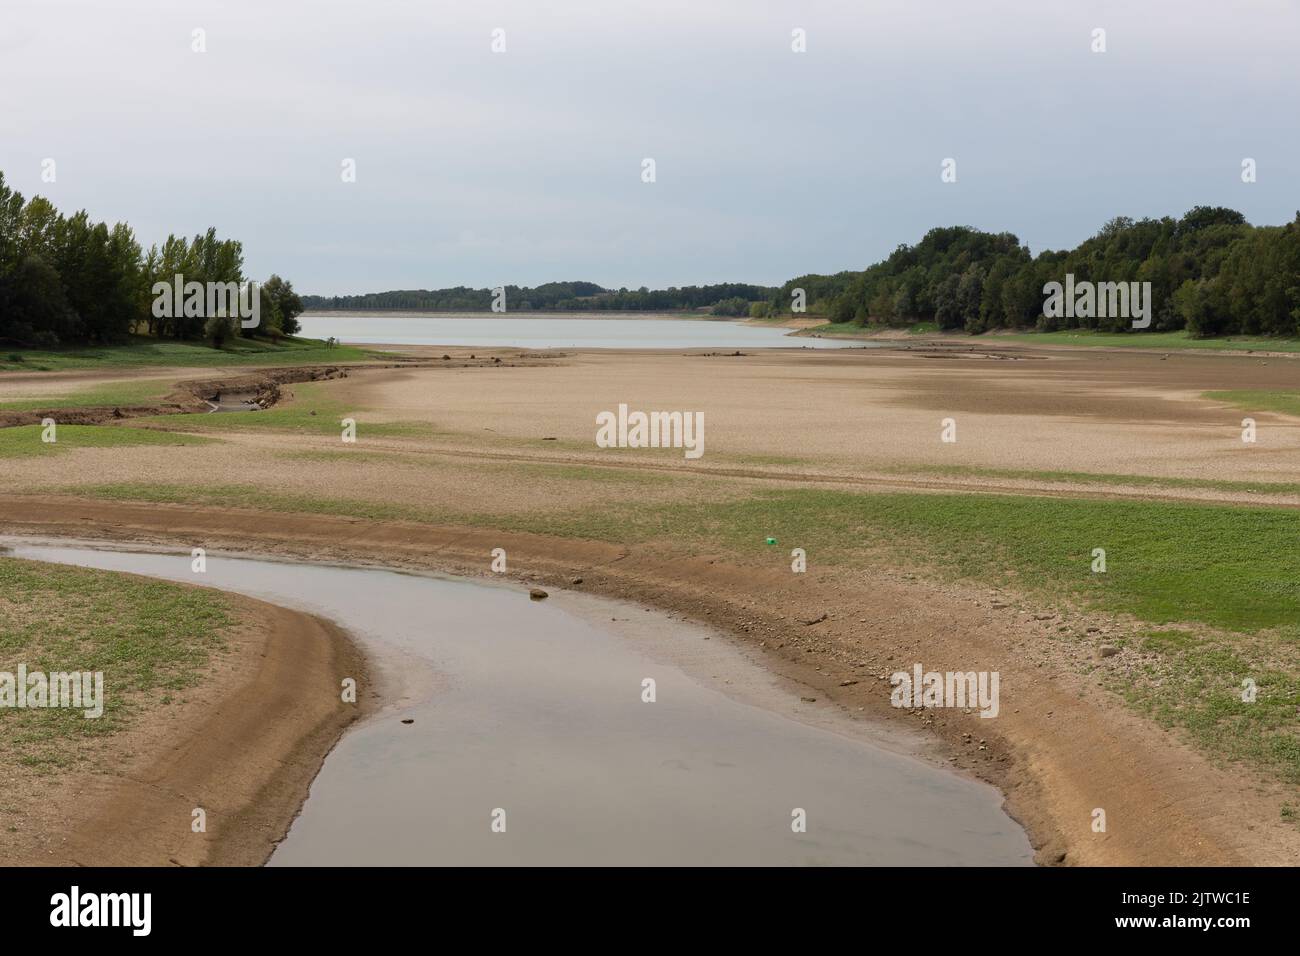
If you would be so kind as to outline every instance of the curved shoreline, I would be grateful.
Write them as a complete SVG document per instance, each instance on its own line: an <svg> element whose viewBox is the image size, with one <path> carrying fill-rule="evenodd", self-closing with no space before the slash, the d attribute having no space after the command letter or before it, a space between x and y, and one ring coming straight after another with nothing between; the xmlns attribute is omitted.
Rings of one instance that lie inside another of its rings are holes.
<svg viewBox="0 0 1300 956"><path fill-rule="evenodd" d="M321 614L354 633L384 680L384 718L367 720L342 737L311 785L310 796L269 865L418 865L434 859L455 865L512 864L622 865L630 859L691 865L775 863L849 865L856 863L1026 865L1033 854L1025 832L1006 815L996 789L931 757L931 744L920 731L856 720L840 708L806 705L802 689L775 682L756 659L715 630L579 591L554 591L548 604L533 609L517 584L318 561L292 560L212 549L207 586ZM172 547L16 535L2 539L18 558L185 582L191 576L183 553ZM589 833L555 837L553 827L531 828L508 846L472 824L481 808L501 801L553 822L568 819L574 804L554 792L576 761L610 768L603 785L586 780ZM819 820L840 836L801 847L762 822L777 789L796 805L812 800ZM628 701L618 690L629 670L655 674L670 703L660 715ZM633 807L645 826L665 828L653 838L627 830L617 847L608 837ZM424 825L425 801L411 801L412 789L439 794L441 829ZM546 759L521 774L515 758L523 742ZM465 750L462 743L479 735L487 714L499 732ZM511 707L522 680L533 689L532 708ZM719 798L736 809L731 822L712 820ZM431 607L444 627L427 630ZM590 735L591 724L623 732ZM704 823L711 834L685 836ZM551 774L550 762L569 770ZM753 787L761 779L776 790Z"/></svg>
<svg viewBox="0 0 1300 956"><path fill-rule="evenodd" d="M581 571L587 592L651 605L727 631L776 674L817 690L819 699L884 720L919 718L955 765L1000 788L1008 811L1029 833L1038 862L1095 865L1212 865L1284 863L1294 858L1296 834L1275 823L1275 794L1241 787L1241 779L1149 722L1106 706L1069 675L1034 670L1042 663L1019 659L1017 630L1005 616L982 612L985 622L953 638L916 619L945 612L918 581L882 579L873 600L880 606L881 623L900 622L872 636L873 645L855 643L863 631L839 616L812 629L780 618L791 611L781 578L707 559L667 562L653 556L637 556L613 544L472 529L228 509L60 499L57 511L38 499L0 498L0 521L8 530L155 542L202 540L215 547L327 561L485 576L490 548L504 545L530 573L517 579L565 587ZM964 654L976 647L1003 670L1003 716L996 729L953 713L892 711L874 673L852 657L887 650L915 655L941 669L956 640ZM1106 807L1112 832L1099 835L1091 832L1091 810ZM914 644L922 626L930 633L923 645ZM985 734L976 753L970 731Z"/></svg>
<svg viewBox="0 0 1300 956"><path fill-rule="evenodd" d="M229 640L229 653L213 666L209 679L164 713L143 715L133 726L107 740L100 755L104 769L73 771L41 797L40 827L7 853L6 864L70 866L256 866L265 863L298 815L322 763L350 724L373 709L368 663L360 649L344 631L319 617L225 591L241 621ZM339 687L343 675L356 677L360 691L355 705L341 703ZM204 810L206 830L195 833L192 826L194 809Z"/></svg>

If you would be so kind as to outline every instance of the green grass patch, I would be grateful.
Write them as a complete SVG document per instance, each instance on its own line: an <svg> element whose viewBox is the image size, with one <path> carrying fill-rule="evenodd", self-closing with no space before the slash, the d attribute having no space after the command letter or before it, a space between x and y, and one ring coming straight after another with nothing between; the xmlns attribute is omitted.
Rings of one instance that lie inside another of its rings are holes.
<svg viewBox="0 0 1300 956"><path fill-rule="evenodd" d="M206 444L214 440L205 437L118 425L56 425L55 442L47 443L41 440L46 430L40 424L0 429L0 459L62 454L72 449L86 447L117 447L150 445L165 446L182 446Z"/></svg>
<svg viewBox="0 0 1300 956"><path fill-rule="evenodd" d="M125 380L118 382L107 383L65 394L0 402L0 410L30 410L139 405L152 405L172 391L172 384L165 380L153 380L141 381Z"/></svg>
<svg viewBox="0 0 1300 956"><path fill-rule="evenodd" d="M351 417L356 418L356 436L359 443L367 436L380 437L426 436L432 432L432 425L419 422L366 422L359 410L350 408L327 394L328 381L293 385L294 399L262 411L219 413L193 413L148 417L140 419L170 430L185 431L281 431L342 437L342 418Z"/></svg>
<svg viewBox="0 0 1300 956"><path fill-rule="evenodd" d="M1213 391L1202 393L1205 398L1229 403L1245 410L1254 412L1265 411L1300 417L1300 391L1262 390L1229 390L1227 391Z"/></svg>
<svg viewBox="0 0 1300 956"><path fill-rule="evenodd" d="M123 729L141 708L155 705L198 683L213 654L223 647L233 616L228 600L219 592L108 572L0 557L0 669L14 674L20 662L31 672L101 671L104 679L104 712L100 718L86 719L81 710L0 708L0 760L48 772L70 765L93 752L94 739Z"/></svg>
<svg viewBox="0 0 1300 956"><path fill-rule="evenodd" d="M1070 595L1103 610L1126 613L1154 623L1190 620L1241 631L1280 626L1300 621L1300 512L1286 510L1155 502L1102 501L974 495L866 494L817 490L761 491L743 500L683 510L675 534L696 526L722 544L757 552L768 534L832 556L850 556L868 544L906 550L918 559L969 580L1005 583L1012 571L1018 587ZM1107 550L1107 574L1091 573L1093 548Z"/></svg>
<svg viewBox="0 0 1300 956"><path fill-rule="evenodd" d="M1144 634L1139 649L1144 653L1135 670L1107 683L1138 710L1165 726L1183 729L1202 748L1228 758L1267 766L1289 782L1300 783L1300 724L1296 718L1300 695L1300 632L1274 634L1274 640L1220 632L1197 633L1180 630L1154 630ZM1249 682L1254 685L1254 700L1243 700Z"/></svg>
<svg viewBox="0 0 1300 956"><path fill-rule="evenodd" d="M277 345L268 341L241 338L220 350L198 342L165 341L136 335L127 344L55 350L0 349L0 371L49 371L151 366L289 365L361 361L383 357L383 353L342 345L327 347L322 341L302 338L284 339Z"/></svg>

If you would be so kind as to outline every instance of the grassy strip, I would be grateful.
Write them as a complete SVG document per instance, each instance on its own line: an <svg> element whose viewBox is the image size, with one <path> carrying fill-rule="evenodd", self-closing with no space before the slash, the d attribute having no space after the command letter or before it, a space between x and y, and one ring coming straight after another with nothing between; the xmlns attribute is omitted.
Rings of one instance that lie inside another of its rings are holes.
<svg viewBox="0 0 1300 956"><path fill-rule="evenodd" d="M979 495L847 492L820 490L762 490L725 502L696 502L515 515L477 514L361 500L275 493L253 485L202 486L119 483L77 489L97 497L216 505L371 518L467 524L624 543L671 541L706 548L724 547L747 557L761 554L766 536L806 548L820 560L851 563L884 546L964 579L1006 584L1079 600L1101 611L1130 614L1152 623L1195 622L1244 632L1293 625L1300 619L1300 513L1288 510L1157 502L1102 501ZM1093 548L1106 549L1108 573L1092 574Z"/></svg>
<svg viewBox="0 0 1300 956"><path fill-rule="evenodd" d="M1240 631L1291 625L1300 618L1300 513L1287 510L1165 503L988 496L911 494L859 494L837 491L763 491L731 503L682 509L673 533L684 534L697 525L720 543L741 551L758 552L766 535L844 560L872 542L915 552L915 557L965 579L1006 583L1014 575L1018 586L1068 594L1102 610L1129 614L1154 623L1193 621ZM1106 549L1108 572L1092 574L1093 548Z"/></svg>
<svg viewBox="0 0 1300 956"><path fill-rule="evenodd" d="M401 520L437 524L449 523L472 524L474 516L464 512L426 508L361 500L270 492L257 485L216 485L194 486L127 482L80 487L69 492L106 499L267 510L272 512L320 514L381 520Z"/></svg>
<svg viewBox="0 0 1300 956"><path fill-rule="evenodd" d="M1200 479L1158 476L992 468L979 466L949 466L923 464L910 467L894 467L887 469L890 473L915 476L929 474L941 476L962 476L1017 479L1066 484L1093 484L1122 486L1216 490L1230 492L1288 495L1300 493L1300 482L1279 482L1236 480Z"/></svg>
<svg viewBox="0 0 1300 956"><path fill-rule="evenodd" d="M172 390L172 383L162 379L142 381L129 380L107 383L66 394L0 402L0 410L30 410L138 405L152 405L159 401Z"/></svg>
<svg viewBox="0 0 1300 956"><path fill-rule="evenodd" d="M1233 336L1225 338L1193 338L1186 332L1090 332L1086 329L1075 329L1070 332L1027 332L997 333L987 337L993 341L1025 342L1031 345L1101 346L1110 349L1162 349L1173 351L1188 349L1207 351L1248 351L1293 352L1300 351L1300 338L1267 338L1263 336Z"/></svg>
<svg viewBox="0 0 1300 956"><path fill-rule="evenodd" d="M45 430L40 424L0 429L0 458L32 457L62 454L71 449L85 447L114 447L147 445L162 446L174 446L206 444L216 440L205 437L115 425L86 425L65 424L56 426L55 435L56 441L49 443L41 441Z"/></svg>
<svg viewBox="0 0 1300 956"><path fill-rule="evenodd" d="M766 454L750 454L716 455L710 457L744 466L768 466L789 467L806 466L811 464L810 460L782 455Z"/></svg>
<svg viewBox="0 0 1300 956"><path fill-rule="evenodd" d="M419 469L446 469L451 467L478 472L507 472L549 480L562 480L607 485L668 485L676 481L678 476L663 472L649 472L629 469L546 462L516 462L457 458L454 452L435 454L415 454L386 451L370 451L349 444L344 450L308 450L276 452L275 457L284 460L325 464L344 463L356 465L389 463Z"/></svg>
<svg viewBox="0 0 1300 956"><path fill-rule="evenodd" d="M494 470L501 469L545 480L557 480L611 484L636 485L661 485L672 484L677 478L671 473L609 467L594 467L575 464L510 462L504 463L494 462L485 466Z"/></svg>
<svg viewBox="0 0 1300 956"><path fill-rule="evenodd" d="M944 334L936 322L923 322L900 327L873 325L861 326L854 322L827 322L822 324L808 327L800 331L799 335L814 334L869 338L883 337L887 334L905 333L911 335L939 335Z"/></svg>
<svg viewBox="0 0 1300 956"><path fill-rule="evenodd" d="M1274 338L1254 336L1215 338L1193 338L1186 331L1113 333L1073 330L1059 332L999 333L989 337L993 341L1004 340L1035 344L1132 348L1147 348L1171 350L1244 351L1300 352L1300 340L1293 338Z"/></svg>
<svg viewBox="0 0 1300 956"><path fill-rule="evenodd" d="M380 464L384 463L416 465L420 463L416 456L393 452L378 452L358 448L354 445L348 445L342 450L300 450L273 452L274 457L281 460L325 464L343 463L356 464Z"/></svg>
<svg viewBox="0 0 1300 956"><path fill-rule="evenodd" d="M108 572L0 557L0 670L16 673L19 663L25 663L29 672L100 671L104 676L104 713L97 719L85 719L81 711L61 708L21 709L0 707L0 763L15 763L42 771L57 770L93 753L93 739L125 728L139 711L174 701L176 694L198 683L212 655L224 646L226 630L234 621L228 600L219 592Z"/></svg>
<svg viewBox="0 0 1300 956"><path fill-rule="evenodd" d="M1035 345L1057 345L1087 347L1140 348L1180 350L1300 352L1300 339L1247 336L1216 338L1194 338L1185 331L1116 333L1076 330L1053 332L997 332L978 335L967 335L959 331L941 332L934 323L921 323L907 327L906 331L920 335L941 335L946 338L958 338L962 341L994 345L1000 342L1014 342ZM868 338L877 336L890 329L878 326L861 326L851 323L827 323L805 329L804 333Z"/></svg>
<svg viewBox="0 0 1300 956"><path fill-rule="evenodd" d="M1229 390L1204 392L1203 397L1228 403L1248 411L1256 412L1265 411L1300 417L1300 391L1258 390Z"/></svg>
<svg viewBox="0 0 1300 956"><path fill-rule="evenodd" d="M146 337L133 337L128 344L78 349L56 350L10 349L0 351L0 371L47 371L162 366L290 365L360 361L380 357L380 353L344 345L328 348L322 341L298 338L281 340L280 344L242 338L219 350L201 343L158 340Z"/></svg>

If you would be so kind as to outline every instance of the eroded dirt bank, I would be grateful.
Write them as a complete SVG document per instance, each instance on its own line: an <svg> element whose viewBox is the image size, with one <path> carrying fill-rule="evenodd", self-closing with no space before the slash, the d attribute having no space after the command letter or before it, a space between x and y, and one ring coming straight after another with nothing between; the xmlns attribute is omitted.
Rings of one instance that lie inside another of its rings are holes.
<svg viewBox="0 0 1300 956"><path fill-rule="evenodd" d="M1291 864L1300 857L1300 834L1280 821L1281 790L1212 764L1172 735L1125 711L1120 704L1044 647L1043 632L1057 623L1006 594L931 584L903 571L878 571L864 590L860 573L810 567L807 576L732 563L726 556L688 558L661 551L630 551L612 544L484 530L242 510L40 497L0 497L0 528L17 533L37 532L254 550L316 560L341 560L474 574L487 574L492 548L507 548L513 572L527 580L653 604L723 629L760 650L772 671L805 684L819 704L830 702L865 717L922 722L945 742L955 763L1002 788L1011 813L1028 829L1042 863L1117 865ZM890 708L887 674L915 662L934 670L998 669L1002 676L1001 714L996 721L957 711L906 712ZM1093 832L1093 810L1106 810L1107 832Z"/></svg>
<svg viewBox="0 0 1300 956"><path fill-rule="evenodd" d="M482 357L473 353L468 357L443 354L437 363L416 358L397 361L252 369L243 372L215 371L201 378L181 378L182 370L176 370L166 395L152 404L118 404L66 405L53 398L48 406L36 409L0 409L0 428L37 424L50 417L61 424L96 425L143 417L210 412L231 392L247 397L247 402L263 409L272 407L282 399L280 386L347 378L350 371L400 368L449 371L453 369L528 366L539 358L551 360L564 355L560 353L539 356L508 349L505 358L481 351ZM9 372L0 384L0 394L7 390L20 395L33 385L43 389L58 385L83 388L131 379L129 372L74 371L57 373ZM149 369L149 376L165 383L169 377L166 370Z"/></svg>
<svg viewBox="0 0 1300 956"><path fill-rule="evenodd" d="M223 393L233 392L246 394L260 407L270 407L280 399L280 385L347 377L347 368L338 366L316 366L261 370L241 375L229 375L177 382L161 402L143 405L115 404L65 407L52 402L48 408L33 410L0 410L0 428L42 423L44 418L53 418L61 424L101 424L139 417L204 412L211 411ZM93 377L83 376L69 381L94 381Z"/></svg>
<svg viewBox="0 0 1300 956"><path fill-rule="evenodd" d="M3 839L6 865L154 866L261 865L290 828L324 759L349 724L372 707L375 699L364 657L344 632L319 618L237 595L229 596L241 622L205 682L177 704L143 713L131 728L101 741L94 766L79 767L59 777L56 785L39 775L11 781L4 794L8 806L21 812L22 825ZM356 705L342 703L339 687L344 677L356 677L360 689ZM206 832L192 832L193 810L205 810Z"/></svg>

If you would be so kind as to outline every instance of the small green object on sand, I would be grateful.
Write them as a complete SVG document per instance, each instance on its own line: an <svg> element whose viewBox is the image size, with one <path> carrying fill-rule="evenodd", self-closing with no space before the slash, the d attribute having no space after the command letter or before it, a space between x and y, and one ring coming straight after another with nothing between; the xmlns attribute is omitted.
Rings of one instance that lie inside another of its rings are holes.
<svg viewBox="0 0 1300 956"><path fill-rule="evenodd" d="M770 536L766 538L766 545L774 545L777 543L777 539Z"/></svg>

